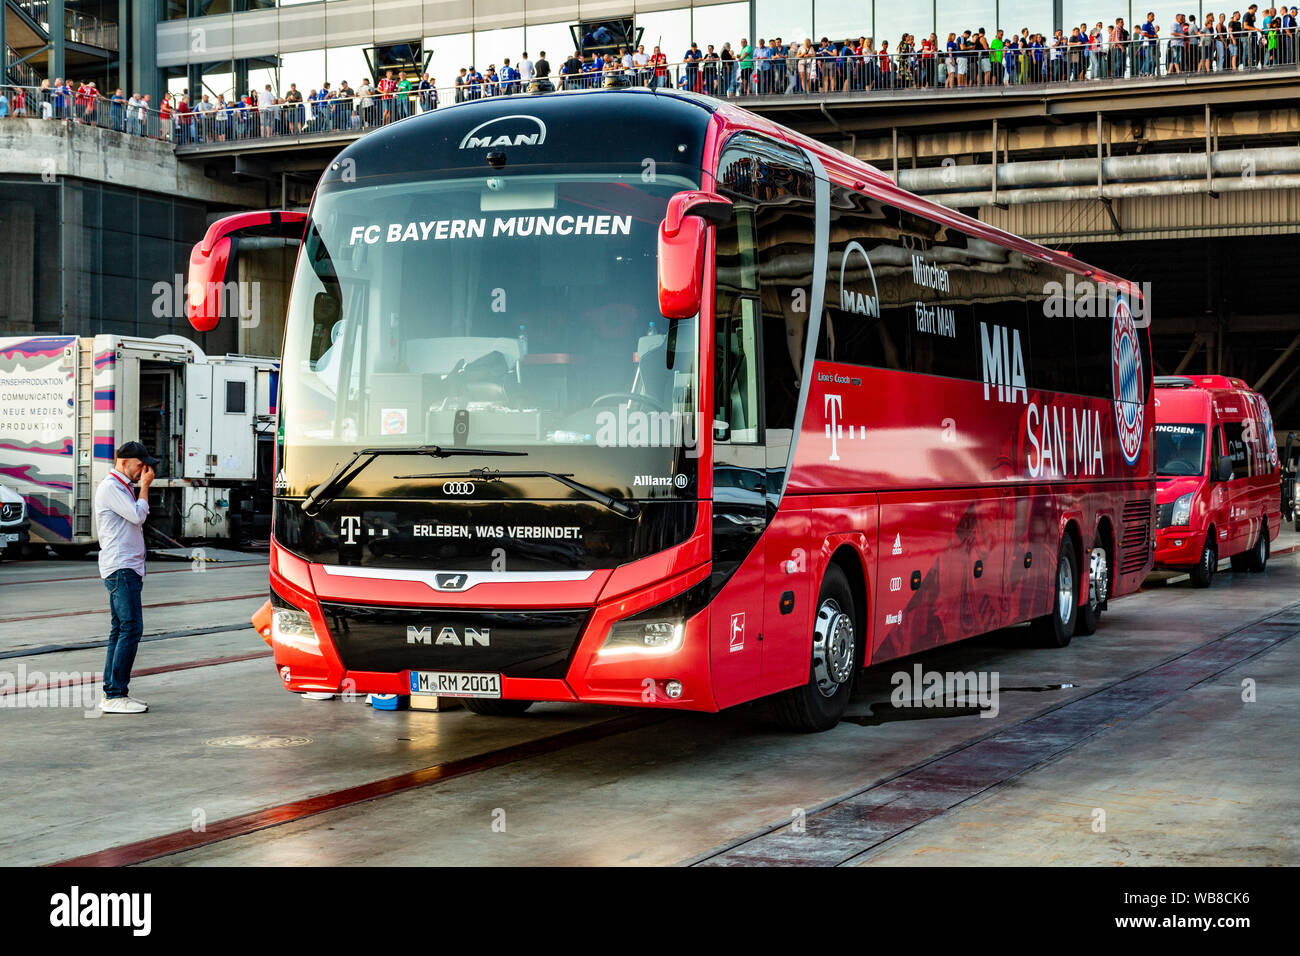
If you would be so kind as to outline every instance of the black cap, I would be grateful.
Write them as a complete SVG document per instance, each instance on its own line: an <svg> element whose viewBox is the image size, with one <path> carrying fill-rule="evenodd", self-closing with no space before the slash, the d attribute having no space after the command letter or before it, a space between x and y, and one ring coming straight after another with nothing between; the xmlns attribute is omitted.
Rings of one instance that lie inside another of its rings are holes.
<svg viewBox="0 0 1300 956"><path fill-rule="evenodd" d="M143 444L137 441L129 441L118 447L115 454L118 459L138 459L150 467L156 467L159 463L159 459L151 456Z"/></svg>

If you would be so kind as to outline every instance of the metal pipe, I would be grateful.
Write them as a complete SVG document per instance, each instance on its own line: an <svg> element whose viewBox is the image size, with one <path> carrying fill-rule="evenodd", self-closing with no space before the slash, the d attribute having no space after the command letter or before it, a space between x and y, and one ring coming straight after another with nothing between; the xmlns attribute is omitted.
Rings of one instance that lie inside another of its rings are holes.
<svg viewBox="0 0 1300 956"><path fill-rule="evenodd" d="M1157 180L1207 180L1206 155L1180 153L1109 157L1101 160L1088 158L1019 162L998 166L998 189L1031 186L1071 186L1097 183L1100 175L1106 183L1141 182ZM1273 173L1300 172L1300 147L1267 147L1212 153L1210 159L1211 172L1216 176L1239 179L1244 170L1252 168L1257 176L1262 169ZM898 184L908 190L927 194L992 187L993 166L983 165L936 167L903 171Z"/></svg>
<svg viewBox="0 0 1300 956"><path fill-rule="evenodd" d="M849 155L856 157L856 133L847 132L843 128L828 111L826 106L824 98L819 104L819 108L825 117L836 129L841 135L849 138L850 142L850 146Z"/></svg>
<svg viewBox="0 0 1300 956"><path fill-rule="evenodd" d="M1100 199L1116 199L1206 194L1206 188L1203 179L1196 178L1191 180L1129 183L1110 183L1105 186L1100 197L1096 186L1065 186L1016 189L998 192L998 203L1013 205L1046 202L1093 201ZM1228 192L1273 189L1300 189L1300 173L1283 175L1216 180L1216 192ZM958 193L929 193L926 197L951 208L992 206L992 192L983 190Z"/></svg>
<svg viewBox="0 0 1300 956"><path fill-rule="evenodd" d="M1204 339L1204 333L1197 332L1194 336L1191 344L1172 374L1175 375L1181 375L1184 371L1200 347Z"/></svg>
<svg viewBox="0 0 1300 956"><path fill-rule="evenodd" d="M1256 392L1260 391L1262 387L1286 362L1300 346L1300 333L1298 333L1280 356L1256 382L1253 387Z"/></svg>
<svg viewBox="0 0 1300 956"><path fill-rule="evenodd" d="M1205 154L1207 158L1205 174L1206 176L1206 188L1208 193L1213 194L1213 174L1212 163L1209 159L1213 153L1211 146L1211 108L1208 102L1205 106Z"/></svg>

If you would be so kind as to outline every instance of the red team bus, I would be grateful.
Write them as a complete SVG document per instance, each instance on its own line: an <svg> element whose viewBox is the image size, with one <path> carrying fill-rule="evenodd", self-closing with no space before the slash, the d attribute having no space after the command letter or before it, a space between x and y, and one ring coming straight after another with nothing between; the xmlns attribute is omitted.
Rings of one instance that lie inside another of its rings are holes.
<svg viewBox="0 0 1300 956"><path fill-rule="evenodd" d="M300 238L283 351L270 579L275 660L286 689L458 696L475 713L517 714L534 701L579 701L713 711L765 697L787 727L822 731L840 720L861 668L1023 621L1053 647L1094 630L1109 597L1134 591L1153 565L1152 387L1145 300L1129 282L905 192L877 170L753 114L714 100L670 91L612 90L489 99L427 113L366 135L345 149L323 174L309 214L255 213L218 221L192 255L190 321L205 331L220 312L202 290L223 283L242 242Z"/></svg>

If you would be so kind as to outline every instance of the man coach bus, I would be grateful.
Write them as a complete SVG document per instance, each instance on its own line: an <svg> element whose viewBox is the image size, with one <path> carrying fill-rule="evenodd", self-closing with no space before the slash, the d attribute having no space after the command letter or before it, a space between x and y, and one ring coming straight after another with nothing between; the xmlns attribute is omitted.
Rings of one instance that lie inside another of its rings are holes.
<svg viewBox="0 0 1300 956"><path fill-rule="evenodd" d="M191 257L191 291L225 280L243 235L301 240L286 321L271 562L272 645L283 686L294 691L457 694L477 713L520 713L537 699L712 710L767 696L784 725L818 731L839 721L859 668L1023 621L1052 647L1094 630L1110 596L1135 591L1152 564L1151 365L1142 295L1129 282L905 192L877 170L739 108L686 93L633 89L568 93L461 104L373 132L347 147L323 174L310 213L249 213L216 222ZM190 320L203 331L218 320L200 290L190 302Z"/></svg>

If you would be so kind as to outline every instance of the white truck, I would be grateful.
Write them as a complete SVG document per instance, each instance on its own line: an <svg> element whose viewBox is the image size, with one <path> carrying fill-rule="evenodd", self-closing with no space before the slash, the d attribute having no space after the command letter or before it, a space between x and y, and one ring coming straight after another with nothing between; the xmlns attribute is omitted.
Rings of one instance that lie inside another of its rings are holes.
<svg viewBox="0 0 1300 956"><path fill-rule="evenodd" d="M141 440L160 460L150 495L150 527L173 539L239 539L253 519L269 520L279 361L272 358L237 356L208 357L196 344L176 334L152 338L102 335L0 338L0 482L23 497L33 545L49 544L62 553L84 553L97 543L92 502L96 486L113 467L115 447L129 440Z"/></svg>

